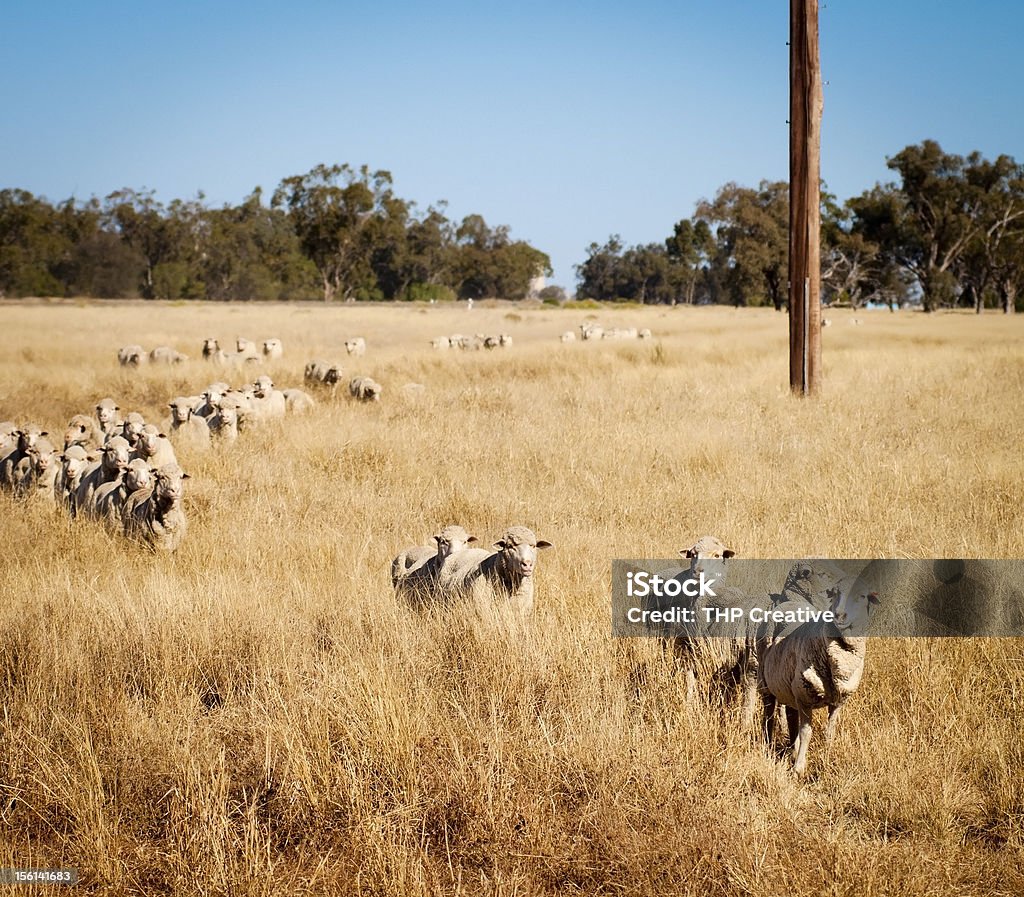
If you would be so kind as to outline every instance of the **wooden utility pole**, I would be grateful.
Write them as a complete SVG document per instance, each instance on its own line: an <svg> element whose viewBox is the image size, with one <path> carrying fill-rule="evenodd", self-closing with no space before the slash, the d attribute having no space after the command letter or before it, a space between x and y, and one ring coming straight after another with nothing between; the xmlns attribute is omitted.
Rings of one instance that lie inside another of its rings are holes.
<svg viewBox="0 0 1024 897"><path fill-rule="evenodd" d="M820 129L823 104L818 33L818 0L790 0L790 197L789 270L790 384L793 391L804 396L816 392L819 386L821 366L820 255Z"/></svg>

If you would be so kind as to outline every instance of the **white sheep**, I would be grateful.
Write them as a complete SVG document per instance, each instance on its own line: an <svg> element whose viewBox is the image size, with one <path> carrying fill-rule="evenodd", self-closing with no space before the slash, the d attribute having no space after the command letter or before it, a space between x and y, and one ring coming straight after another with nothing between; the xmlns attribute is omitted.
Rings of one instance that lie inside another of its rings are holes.
<svg viewBox="0 0 1024 897"><path fill-rule="evenodd" d="M263 354L266 359L275 360L283 357L283 345L280 339L272 338L264 341L262 345Z"/></svg>
<svg viewBox="0 0 1024 897"><path fill-rule="evenodd" d="M653 336L651 330L647 328L639 329L638 336L639 339L649 339Z"/></svg>
<svg viewBox="0 0 1024 897"><path fill-rule="evenodd" d="M202 354L204 360L216 362L223 362L225 355L224 351L220 347L218 339L214 338L206 338L203 343Z"/></svg>
<svg viewBox="0 0 1024 897"><path fill-rule="evenodd" d="M101 449L100 459L92 464L82 473L80 481L73 497L72 514L83 513L90 516L95 513L94 497L96 489L103 484L114 480L129 463L131 450L128 443L123 437L113 436Z"/></svg>
<svg viewBox="0 0 1024 897"><path fill-rule="evenodd" d="M237 440L239 429L239 416L241 407L237 400L230 398L223 398L219 404L217 411L207 420L213 439L220 442L233 442Z"/></svg>
<svg viewBox="0 0 1024 897"><path fill-rule="evenodd" d="M0 485L12 489L16 488L26 469L28 454L31 448L39 438L47 436L47 431L43 431L38 424L27 424L14 432L4 443L4 448L0 456Z"/></svg>
<svg viewBox="0 0 1024 897"><path fill-rule="evenodd" d="M21 462L19 478L15 488L16 494L20 497L35 501L43 498L50 507L54 507L54 485L59 467L57 448L44 436L40 436L28 450L26 458Z"/></svg>
<svg viewBox="0 0 1024 897"><path fill-rule="evenodd" d="M343 371L341 366L335 363L318 360L309 361L305 368L304 378L307 383L324 385L335 387L341 382Z"/></svg>
<svg viewBox="0 0 1024 897"><path fill-rule="evenodd" d="M167 346L158 346L149 353L149 358L151 363L178 364L188 361L189 356Z"/></svg>
<svg viewBox="0 0 1024 897"><path fill-rule="evenodd" d="M138 490L150 488L153 480L153 472L148 463L140 458L132 459L115 480L105 483L97 488L94 497L96 514L105 524L114 529L121 527L121 512L129 496Z"/></svg>
<svg viewBox="0 0 1024 897"><path fill-rule="evenodd" d="M366 349L366 343L364 337L356 337L345 341L344 345L348 354L358 357L365 355Z"/></svg>
<svg viewBox="0 0 1024 897"><path fill-rule="evenodd" d="M864 577L849 576L830 590L830 607L835 616L835 622L813 621L792 625L765 638L759 644L759 680L765 711L765 730L770 745L773 741L776 703L785 705L795 774L799 776L805 772L807 751L811 735L813 710L827 706L829 713L825 734L826 741L832 740L843 703L857 690L863 676L867 639L867 624L872 607L879 602L879 596L866 585ZM792 606L808 606L793 601Z"/></svg>
<svg viewBox="0 0 1024 897"><path fill-rule="evenodd" d="M80 484L82 476L93 460L82 445L71 445L58 457L59 467L54 484L54 497L58 506L73 513L74 507L74 496Z"/></svg>
<svg viewBox="0 0 1024 897"><path fill-rule="evenodd" d="M252 385L253 397L251 401L252 409L261 420L284 417L287 411L287 401L283 392L275 389L272 379L265 374L256 379Z"/></svg>
<svg viewBox="0 0 1024 897"><path fill-rule="evenodd" d="M81 445L87 450L97 449L105 441L106 437L95 419L84 414L76 414L70 420L64 434L64 450L73 445Z"/></svg>
<svg viewBox="0 0 1024 897"><path fill-rule="evenodd" d="M581 333L581 339L585 341L594 340L598 340L602 338L604 331L602 326L591 322L585 322L579 326Z"/></svg>
<svg viewBox="0 0 1024 897"><path fill-rule="evenodd" d="M188 524L182 503L183 495L183 481L189 477L177 464L160 467L155 473L151 487L133 492L124 503L121 516L124 533L129 538L141 541L156 550L173 551L178 548L187 531Z"/></svg>
<svg viewBox="0 0 1024 897"><path fill-rule="evenodd" d="M567 343L576 341L576 337L575 332L570 330L571 331L566 331L561 334L560 339L561 343Z"/></svg>
<svg viewBox="0 0 1024 897"><path fill-rule="evenodd" d="M295 388L282 389L282 393L285 399L287 412L295 414L303 413L310 410L316 406L316 402L311 395L303 390Z"/></svg>
<svg viewBox="0 0 1024 897"><path fill-rule="evenodd" d="M95 416L103 436L103 443L113 436L119 435L122 427L122 421L118 413L120 409L116 402L108 397L101 400L95 407Z"/></svg>
<svg viewBox="0 0 1024 897"><path fill-rule="evenodd" d="M197 409L196 397L185 397L179 396L168 403L171 413L169 428L174 439L187 442L199 446L209 445L210 439L210 430L208 424L204 418L197 414Z"/></svg>
<svg viewBox="0 0 1024 897"><path fill-rule="evenodd" d="M452 347L453 345L448 337L438 337L430 340L430 343L433 349L442 350L446 350Z"/></svg>
<svg viewBox="0 0 1024 897"><path fill-rule="evenodd" d="M209 385L202 396L203 401L196 409L196 414L205 419L209 422L218 412L222 399L231 389L230 385L221 381Z"/></svg>
<svg viewBox="0 0 1024 897"><path fill-rule="evenodd" d="M370 377L355 377L350 381L349 386L350 395L361 401L379 401L382 393L382 386Z"/></svg>
<svg viewBox="0 0 1024 897"><path fill-rule="evenodd" d="M513 343L513 339L511 335L505 334L501 334L498 338L500 347L506 348L511 347Z"/></svg>
<svg viewBox="0 0 1024 897"><path fill-rule="evenodd" d="M451 525L445 527L433 537L435 546L413 546L402 551L392 562L392 581L397 597L405 599L414 605L426 604L434 598L438 574L447 558L456 552L464 549L478 540L459 525Z"/></svg>
<svg viewBox="0 0 1024 897"><path fill-rule="evenodd" d="M142 415L136 412L130 412L123 420L120 434L127 440L133 451L137 448L139 437L146 424L145 420Z"/></svg>
<svg viewBox="0 0 1024 897"><path fill-rule="evenodd" d="M238 337L236 341L236 346L237 354L243 358L251 358L259 360L260 354L255 343L243 337Z"/></svg>
<svg viewBox="0 0 1024 897"><path fill-rule="evenodd" d="M531 612L534 599L534 576L538 550L549 548L551 543L538 539L527 526L510 526L502 538L494 544L495 552L473 548L466 548L451 555L443 564L437 579L437 597L443 601L471 601L482 616L488 616L494 612L503 613L506 609L523 618Z"/></svg>
<svg viewBox="0 0 1024 897"><path fill-rule="evenodd" d="M145 364L148 360L148 355L145 351L142 346L133 344L121 348L118 352L118 357L119 363L123 366L132 366L137 367Z"/></svg>
<svg viewBox="0 0 1024 897"><path fill-rule="evenodd" d="M132 460L140 459L155 469L178 462L172 444L165 434L154 424L147 424L142 428L132 454Z"/></svg>

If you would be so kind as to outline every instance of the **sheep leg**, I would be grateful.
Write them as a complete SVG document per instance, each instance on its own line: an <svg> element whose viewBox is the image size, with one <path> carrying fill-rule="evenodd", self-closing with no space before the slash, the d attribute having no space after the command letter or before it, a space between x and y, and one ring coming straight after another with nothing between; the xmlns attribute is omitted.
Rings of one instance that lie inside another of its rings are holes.
<svg viewBox="0 0 1024 897"><path fill-rule="evenodd" d="M776 699L769 691L763 690L761 694L762 698L763 714L763 727L765 739L769 749L773 749L775 737L776 711Z"/></svg>
<svg viewBox="0 0 1024 897"><path fill-rule="evenodd" d="M799 729L794 746L794 773L798 776L802 776L806 769L806 757L812 729L810 711L802 709L798 713Z"/></svg>
<svg viewBox="0 0 1024 897"><path fill-rule="evenodd" d="M841 705L829 705L828 710L828 718L824 736L827 743L831 743L836 730L841 709Z"/></svg>
<svg viewBox="0 0 1024 897"><path fill-rule="evenodd" d="M747 669L744 674L741 684L743 704L742 715L742 725L745 732L753 731L757 694L757 676Z"/></svg>

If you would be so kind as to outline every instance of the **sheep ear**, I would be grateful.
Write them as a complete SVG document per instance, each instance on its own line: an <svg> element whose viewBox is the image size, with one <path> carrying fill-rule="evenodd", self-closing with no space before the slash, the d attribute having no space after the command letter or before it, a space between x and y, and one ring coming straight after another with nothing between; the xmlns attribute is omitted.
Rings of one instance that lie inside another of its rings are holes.
<svg viewBox="0 0 1024 897"><path fill-rule="evenodd" d="M192 477L187 473L183 472L182 475L182 479L187 479Z"/></svg>
<svg viewBox="0 0 1024 897"><path fill-rule="evenodd" d="M725 549L723 552L723 559L727 559L731 558L735 556L735 551L731 549Z"/></svg>
<svg viewBox="0 0 1024 897"><path fill-rule="evenodd" d="M38 435L43 436L48 436L48 431L43 431Z"/></svg>
<svg viewBox="0 0 1024 897"><path fill-rule="evenodd" d="M543 549L547 548L552 547L552 543L544 540L538 540L535 546L539 549Z"/></svg>
<svg viewBox="0 0 1024 897"><path fill-rule="evenodd" d="M477 542L478 541L477 537L471 535L467 537L466 542L469 543Z"/></svg>
<svg viewBox="0 0 1024 897"><path fill-rule="evenodd" d="M870 605L876 605L880 603L880 598L877 592L870 592L867 596L868 601Z"/></svg>
<svg viewBox="0 0 1024 897"><path fill-rule="evenodd" d="M161 433L157 434L162 438L167 438L165 434L161 432Z"/></svg>
<svg viewBox="0 0 1024 897"><path fill-rule="evenodd" d="M696 557L696 553L693 548L689 548L685 549L680 549L679 553L682 557L691 559Z"/></svg>
<svg viewBox="0 0 1024 897"><path fill-rule="evenodd" d="M492 547L498 550L502 550L507 546L505 540L501 540L493 543Z"/></svg>
<svg viewBox="0 0 1024 897"><path fill-rule="evenodd" d="M434 541L440 544L442 537L439 535L435 535L432 537Z"/></svg>

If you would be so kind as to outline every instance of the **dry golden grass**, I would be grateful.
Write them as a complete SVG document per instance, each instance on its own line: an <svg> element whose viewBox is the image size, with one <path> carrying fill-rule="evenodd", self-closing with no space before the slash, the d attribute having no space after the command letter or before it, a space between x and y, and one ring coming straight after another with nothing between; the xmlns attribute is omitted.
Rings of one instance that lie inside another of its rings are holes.
<svg viewBox="0 0 1024 897"><path fill-rule="evenodd" d="M365 335L369 354L344 367L385 384L380 405L355 405L339 393L307 417L247 434L221 453L178 453L188 471L189 535L178 554L157 557L87 524L0 499L0 786L0 866L76 866L88 893L263 894L948 894L1015 895L1024 892L1024 653L1018 640L872 642L866 676L829 751L816 734L803 784L713 706L689 706L655 643L610 638L610 559L672 556L687 540L713 532L747 556L1023 556L1021 449L1024 425L1024 320L960 315L864 314L861 328L840 312L824 335L826 383L821 399L801 402L787 394L786 317L759 310L693 309L588 311L603 322L651 327L653 342L560 345L556 337L583 317L560 309L316 307L72 303L2 307L0 415L59 427L106 395L159 420L173 395L197 392L221 375L196 359L180 369L125 372L115 362L119 345L168 343L197 357L204 336L283 339L286 357L269 369L279 385L299 385L308 358L344 356L343 338ZM525 523L556 545L539 560L536 615L525 630L496 636L457 616L417 617L395 604L387 572L391 556L449 522L460 522L488 543L509 523ZM480 353L432 353L428 338L457 331L511 332L514 348ZM408 380L428 387L415 404L397 394Z"/></svg>

